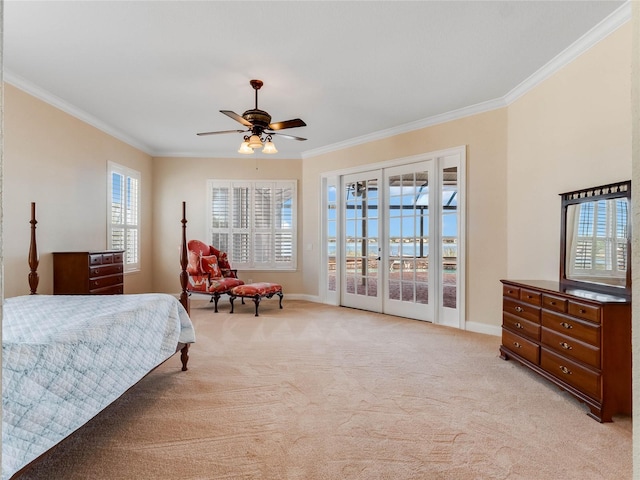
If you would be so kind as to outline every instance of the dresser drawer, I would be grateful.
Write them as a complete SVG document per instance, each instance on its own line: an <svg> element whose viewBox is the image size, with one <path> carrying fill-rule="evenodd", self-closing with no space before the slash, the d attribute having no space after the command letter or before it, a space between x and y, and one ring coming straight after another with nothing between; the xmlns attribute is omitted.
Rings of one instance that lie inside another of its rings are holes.
<svg viewBox="0 0 640 480"><path fill-rule="evenodd" d="M90 291L91 294L96 295L112 295L123 294L123 284L117 284L119 285L115 285L103 288L95 289Z"/></svg>
<svg viewBox="0 0 640 480"><path fill-rule="evenodd" d="M510 297L515 299L519 299L520 297L520 288L509 285L503 285L503 296Z"/></svg>
<svg viewBox="0 0 640 480"><path fill-rule="evenodd" d="M114 264L118 264L118 263L122 264L124 260L124 256L122 252L117 252L113 253L113 262Z"/></svg>
<svg viewBox="0 0 640 480"><path fill-rule="evenodd" d="M551 374L584 393L597 400L601 399L601 374L581 365L568 358L561 356L543 347L541 350L541 359L540 364L542 368Z"/></svg>
<svg viewBox="0 0 640 480"><path fill-rule="evenodd" d="M503 326L512 330L518 334L528 337L534 340L540 340L540 326L538 323L534 323L506 312L503 312Z"/></svg>
<svg viewBox="0 0 640 480"><path fill-rule="evenodd" d="M517 316L536 323L540 323L540 308L535 306L512 300L509 298L503 298L503 311Z"/></svg>
<svg viewBox="0 0 640 480"><path fill-rule="evenodd" d="M502 343L504 347L531 362L537 364L539 363L539 353L540 349L539 345L511 332L503 327L502 332Z"/></svg>
<svg viewBox="0 0 640 480"><path fill-rule="evenodd" d="M541 315L542 319L542 325L545 327L597 347L601 345L601 327L597 325L570 317L557 314L543 310Z"/></svg>
<svg viewBox="0 0 640 480"><path fill-rule="evenodd" d="M89 280L89 289L93 294L93 290L110 286L123 283L123 274L113 275L101 277Z"/></svg>
<svg viewBox="0 0 640 480"><path fill-rule="evenodd" d="M101 254L92 254L90 255L89 256L89 264L92 265L100 265L103 263L102 260L103 255Z"/></svg>
<svg viewBox="0 0 640 480"><path fill-rule="evenodd" d="M91 279L98 277L109 275L118 274L123 272L123 264L114 264L112 265L104 265L100 266L90 267L90 271L89 276L90 274Z"/></svg>
<svg viewBox="0 0 640 480"><path fill-rule="evenodd" d="M553 330L543 327L541 334L541 342L545 345L557 351L562 355L567 355L577 360L599 369L601 364L600 359L600 348L579 341L574 338L559 333Z"/></svg>
<svg viewBox="0 0 640 480"><path fill-rule="evenodd" d="M566 312L567 308L568 300L563 298L547 294L542 294L542 304L543 308L560 312Z"/></svg>
<svg viewBox="0 0 640 480"><path fill-rule="evenodd" d="M600 307L569 301L568 304L568 312L572 315L580 318L598 323L600 323L600 314L601 310Z"/></svg>
<svg viewBox="0 0 640 480"><path fill-rule="evenodd" d="M541 306L541 293L536 291L520 288L520 299L524 302L537 306Z"/></svg>

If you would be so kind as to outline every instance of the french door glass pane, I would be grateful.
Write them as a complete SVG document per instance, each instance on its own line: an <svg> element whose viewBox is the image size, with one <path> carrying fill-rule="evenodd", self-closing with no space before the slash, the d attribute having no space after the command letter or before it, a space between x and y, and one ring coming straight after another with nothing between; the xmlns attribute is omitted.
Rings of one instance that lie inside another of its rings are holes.
<svg viewBox="0 0 640 480"><path fill-rule="evenodd" d="M374 297L378 296L378 259L379 255L378 212L379 199L377 179L369 179L345 184L345 262L346 292L351 294ZM335 218L334 212L329 210L329 218ZM331 262L328 269L330 278L332 274ZM329 262L333 259L329 254ZM332 238L331 231L328 238Z"/></svg>
<svg viewBox="0 0 640 480"><path fill-rule="evenodd" d="M388 299L413 303L428 304L428 258L429 248L428 172L419 171L397 175L388 176L388 283Z"/></svg>
<svg viewBox="0 0 640 480"><path fill-rule="evenodd" d="M457 289L458 259L458 167L452 167L443 169L442 198L442 284L442 303L444 307L457 308Z"/></svg>
<svg viewBox="0 0 640 480"><path fill-rule="evenodd" d="M327 232L326 236L327 240L327 290L335 292L336 288L337 234L337 188L333 185L329 185L327 188Z"/></svg>

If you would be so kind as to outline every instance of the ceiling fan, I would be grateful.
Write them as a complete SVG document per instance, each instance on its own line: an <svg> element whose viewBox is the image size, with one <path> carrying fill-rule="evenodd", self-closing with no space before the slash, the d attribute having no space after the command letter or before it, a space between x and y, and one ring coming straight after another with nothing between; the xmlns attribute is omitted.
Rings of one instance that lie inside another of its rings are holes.
<svg viewBox="0 0 640 480"><path fill-rule="evenodd" d="M306 126L305 122L298 118L279 122L271 123L271 116L265 111L258 109L258 90L264 85L261 80L253 79L249 82L255 91L255 108L246 111L241 115L229 110L220 110L220 112L226 115L248 128L245 130L229 130L197 133L198 136L214 135L232 133L248 133L244 136L244 140L238 152L248 154L253 153L253 149L260 148L264 146L263 153L278 153L272 141L272 136L278 135L284 138L302 141L308 140L304 138L277 132L279 130Z"/></svg>

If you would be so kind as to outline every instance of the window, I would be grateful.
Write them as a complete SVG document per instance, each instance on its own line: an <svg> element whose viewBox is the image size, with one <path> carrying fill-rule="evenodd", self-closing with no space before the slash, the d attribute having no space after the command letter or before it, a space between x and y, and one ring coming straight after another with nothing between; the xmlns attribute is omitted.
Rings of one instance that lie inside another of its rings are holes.
<svg viewBox="0 0 640 480"><path fill-rule="evenodd" d="M108 220L108 249L114 249L125 250L124 266L125 272L140 270L140 262L139 258L140 248L139 220L140 216L140 173L136 171L109 161L108 168L108 210L107 214Z"/></svg>
<svg viewBox="0 0 640 480"><path fill-rule="evenodd" d="M209 239L211 244L217 248L226 252L234 268L241 269L270 270L296 270L296 181L229 181L209 180L207 185L209 200Z"/></svg>

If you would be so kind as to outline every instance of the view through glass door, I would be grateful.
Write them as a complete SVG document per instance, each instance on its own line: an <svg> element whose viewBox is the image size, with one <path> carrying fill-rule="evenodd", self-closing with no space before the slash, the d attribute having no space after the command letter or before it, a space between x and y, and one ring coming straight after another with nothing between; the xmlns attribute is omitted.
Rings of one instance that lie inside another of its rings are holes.
<svg viewBox="0 0 640 480"><path fill-rule="evenodd" d="M417 319L465 329L464 311L465 307L465 148L459 147L408 162L394 161L384 164L377 170L342 174L334 172L323 177L323 240L326 246L323 255L321 295L328 303Z"/></svg>
<svg viewBox="0 0 640 480"><path fill-rule="evenodd" d="M386 227L385 252L386 275L383 312L423 320L434 321L434 305L437 304L435 278L434 272L438 269L429 256L435 219L431 212L434 205L433 162L421 162L419 163L385 169L384 175L386 215L385 222Z"/></svg>
<svg viewBox="0 0 640 480"><path fill-rule="evenodd" d="M342 263L342 305L357 308L378 312L382 312L382 305L380 293L379 269L381 262L380 253L379 218L380 196L379 198L380 170L352 175L344 175L342 184L344 229Z"/></svg>

